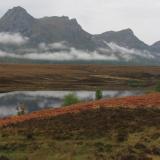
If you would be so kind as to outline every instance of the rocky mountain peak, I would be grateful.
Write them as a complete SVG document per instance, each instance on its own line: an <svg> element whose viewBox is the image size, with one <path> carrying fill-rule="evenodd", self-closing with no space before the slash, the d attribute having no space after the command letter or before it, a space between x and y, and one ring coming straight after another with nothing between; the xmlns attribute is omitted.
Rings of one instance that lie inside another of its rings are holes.
<svg viewBox="0 0 160 160"><path fill-rule="evenodd" d="M14 6L11 10L10 8L6 14L15 13L19 12L20 13L27 13L27 11L23 8L19 6L15 7Z"/></svg>
<svg viewBox="0 0 160 160"><path fill-rule="evenodd" d="M18 6L8 10L0 20L0 32L18 32L24 35L28 36L30 33L30 29L35 20L31 15L27 13L27 11L23 8Z"/></svg>
<svg viewBox="0 0 160 160"><path fill-rule="evenodd" d="M15 19L26 18L24 19L28 18L33 19L33 17L23 8L19 6L18 7L14 7L11 9L9 9L1 19L2 20L8 20Z"/></svg>
<svg viewBox="0 0 160 160"><path fill-rule="evenodd" d="M117 32L122 33L134 35L134 31L133 33L132 29L128 28L120 31Z"/></svg>

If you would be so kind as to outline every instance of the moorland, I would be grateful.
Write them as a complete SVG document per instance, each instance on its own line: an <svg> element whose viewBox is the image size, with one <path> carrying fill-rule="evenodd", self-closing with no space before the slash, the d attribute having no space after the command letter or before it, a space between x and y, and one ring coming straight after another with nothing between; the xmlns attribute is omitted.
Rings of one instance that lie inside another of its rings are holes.
<svg viewBox="0 0 160 160"><path fill-rule="evenodd" d="M19 91L24 90L28 91L39 90L95 90L100 87L103 90L116 90L139 89L149 89L155 86L159 82L160 76L160 67L134 66L123 66L101 65L95 65L97 64L91 65L63 65L65 64L57 65L48 65L20 64L0 64L0 92Z"/></svg>

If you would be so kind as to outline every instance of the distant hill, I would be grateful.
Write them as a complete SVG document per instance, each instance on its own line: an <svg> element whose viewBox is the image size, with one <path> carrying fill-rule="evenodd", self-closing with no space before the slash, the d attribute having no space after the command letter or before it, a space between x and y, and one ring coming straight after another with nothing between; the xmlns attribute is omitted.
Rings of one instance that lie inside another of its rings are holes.
<svg viewBox="0 0 160 160"><path fill-rule="evenodd" d="M160 61L160 42L157 42L151 46L148 45L139 39L134 33L131 29L125 29L117 32L111 31L96 35L93 35L85 31L78 23L76 19L69 19L69 17L55 17L57 16L50 17L46 17L37 19L30 15L26 10L21 7L15 7L9 10L8 10L0 20L0 61L10 61L10 59L14 59L15 63L23 59L24 62L29 60L37 60L54 62L55 61L101 61L117 63L153 64L157 65Z"/></svg>

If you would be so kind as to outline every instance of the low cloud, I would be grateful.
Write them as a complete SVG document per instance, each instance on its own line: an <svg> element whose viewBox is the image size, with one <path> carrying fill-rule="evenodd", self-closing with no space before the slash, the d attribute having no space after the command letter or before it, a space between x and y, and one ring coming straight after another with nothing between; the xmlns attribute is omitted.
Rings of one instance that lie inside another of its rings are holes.
<svg viewBox="0 0 160 160"><path fill-rule="evenodd" d="M26 53L25 58L32 59L37 60L35 59L44 60L50 60L63 61L67 60L65 61L74 60L111 60L113 61L118 60L117 57L111 54L112 55L107 55L101 54L96 51L92 52L87 52L79 50L74 49L76 48L72 48L71 47L70 52L65 51L67 52L62 51L64 52L45 53L33 53L27 54Z"/></svg>
<svg viewBox="0 0 160 160"><path fill-rule="evenodd" d="M129 49L118 45L114 43L108 43L106 44L110 47L111 51L112 52L116 54L116 52L118 56L126 60L127 61L132 60L133 58L138 56L139 57L145 58L148 59L153 59L156 57L148 51L144 50Z"/></svg>
<svg viewBox="0 0 160 160"><path fill-rule="evenodd" d="M115 61L119 59L114 55L113 54L107 55L101 54L96 51L92 52L87 52L79 50L74 49L76 48L71 48L69 52L68 51L54 52L53 53L51 52L36 53L32 53L18 54L5 52L0 50L0 57L6 57L22 59L39 60L56 61L65 61L78 60L82 60L86 61L91 60L104 60Z"/></svg>
<svg viewBox="0 0 160 160"><path fill-rule="evenodd" d="M28 42L29 38L27 37L22 36L20 33L14 33L4 32L0 32L0 44L13 45L22 45Z"/></svg>
<svg viewBox="0 0 160 160"><path fill-rule="evenodd" d="M106 43L109 48L100 48L92 52L80 50L68 46L67 42L58 42L56 43L47 44L43 43L40 43L37 49L36 48L32 49L27 49L27 47L23 53L24 54L10 53L0 50L0 57L7 57L21 59L36 60L55 61L79 61L77 60L86 61L117 61L121 60L125 61L129 61L141 58L148 59L155 59L155 55L152 54L148 51L138 50L125 48L118 45L114 43Z"/></svg>
<svg viewBox="0 0 160 160"><path fill-rule="evenodd" d="M39 49L42 51L55 50L67 50L71 47L67 46L67 42L63 41L61 42L57 42L48 44L44 43L40 43L39 45Z"/></svg>

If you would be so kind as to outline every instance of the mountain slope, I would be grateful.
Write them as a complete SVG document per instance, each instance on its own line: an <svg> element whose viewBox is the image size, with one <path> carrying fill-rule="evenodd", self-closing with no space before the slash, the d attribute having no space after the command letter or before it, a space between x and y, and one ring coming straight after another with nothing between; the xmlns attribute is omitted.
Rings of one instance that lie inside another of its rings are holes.
<svg viewBox="0 0 160 160"><path fill-rule="evenodd" d="M82 28L78 23L76 19L70 19L67 17L47 17L39 19L40 26L41 26L39 33L41 33L41 35L38 40L42 41L43 36L44 37L43 41L49 43L59 42L64 41L68 42L70 45L76 48L83 49L95 49L95 45L93 41L92 40L92 36L88 33L82 29ZM37 30L37 28L35 28L35 33Z"/></svg>
<svg viewBox="0 0 160 160"><path fill-rule="evenodd" d="M152 50L156 52L160 52L160 41L156 42L151 46L151 48Z"/></svg>
<svg viewBox="0 0 160 160"><path fill-rule="evenodd" d="M116 43L117 45L125 47L131 49L136 49L145 50L149 49L149 46L140 40L136 37L131 29L124 29L126 30L122 30L117 32L112 31L106 32L95 36L98 38L104 40L109 43Z"/></svg>

